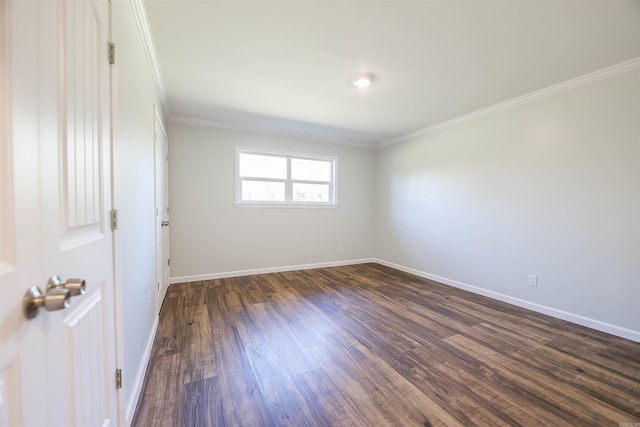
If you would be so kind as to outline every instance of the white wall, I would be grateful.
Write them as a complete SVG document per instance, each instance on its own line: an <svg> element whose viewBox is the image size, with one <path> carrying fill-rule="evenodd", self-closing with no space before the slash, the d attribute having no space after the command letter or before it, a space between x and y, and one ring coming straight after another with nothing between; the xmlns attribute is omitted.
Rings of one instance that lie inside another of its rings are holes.
<svg viewBox="0 0 640 427"><path fill-rule="evenodd" d="M117 198L115 206L119 213L119 227L116 233L117 260L117 279L121 287L122 297L122 317L124 336L124 352L123 381L128 420L133 415L134 405L137 398L136 382L144 372L138 372L144 368L146 361L145 347L151 335L156 316L154 295L155 273L154 182L154 156L153 123L154 106L159 104L152 77L130 1L113 1L113 17L116 48L116 109L117 180L116 184Z"/></svg>
<svg viewBox="0 0 640 427"><path fill-rule="evenodd" d="M225 130L170 122L168 126L171 227L171 273L173 282L255 269L276 268L314 263L325 263L370 258L373 254L373 208L374 152L367 149L231 130ZM235 206L235 146L338 156L338 207L309 209L239 208ZM337 252L337 245L342 245L343 252Z"/></svg>
<svg viewBox="0 0 640 427"><path fill-rule="evenodd" d="M582 323L607 328L611 326L630 337L640 338L640 318L638 311L640 300L640 70L628 73L516 107L379 150L376 169L377 257L386 261L492 292L543 306ZM539 287L527 286L528 274L538 275Z"/></svg>

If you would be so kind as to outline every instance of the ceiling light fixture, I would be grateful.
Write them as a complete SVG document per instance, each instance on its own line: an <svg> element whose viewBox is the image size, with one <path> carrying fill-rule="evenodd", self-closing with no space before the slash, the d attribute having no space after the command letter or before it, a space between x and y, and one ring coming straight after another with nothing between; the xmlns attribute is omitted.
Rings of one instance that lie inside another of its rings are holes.
<svg viewBox="0 0 640 427"><path fill-rule="evenodd" d="M353 80L352 82L354 86L361 89L368 88L373 83L374 77L372 74L358 74Z"/></svg>

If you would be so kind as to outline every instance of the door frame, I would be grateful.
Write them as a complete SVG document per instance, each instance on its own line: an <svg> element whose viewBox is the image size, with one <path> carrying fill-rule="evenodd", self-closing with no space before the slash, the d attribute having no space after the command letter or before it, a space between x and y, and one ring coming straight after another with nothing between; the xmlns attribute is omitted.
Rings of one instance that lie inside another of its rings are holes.
<svg viewBox="0 0 640 427"><path fill-rule="evenodd" d="M118 262L120 251L120 241L117 227L111 227L112 241L113 292L114 310L115 343L116 347L115 352L116 369L123 369L125 360L124 347L123 303L124 293L120 275ZM111 202L112 214L118 211L119 197L118 150L118 123L117 119L118 105L118 98L117 94L118 80L117 67L110 63L109 70L110 117L111 157ZM127 404L125 399L124 386L117 390L117 415L116 426L127 426L126 419ZM115 39L114 26L113 0L109 0L109 39L112 44Z"/></svg>

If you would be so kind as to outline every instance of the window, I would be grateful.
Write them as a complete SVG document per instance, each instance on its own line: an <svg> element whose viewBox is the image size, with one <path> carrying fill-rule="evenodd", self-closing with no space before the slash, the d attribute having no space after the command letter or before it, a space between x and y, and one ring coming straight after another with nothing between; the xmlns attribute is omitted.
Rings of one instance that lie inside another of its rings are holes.
<svg viewBox="0 0 640 427"><path fill-rule="evenodd" d="M241 206L260 206L319 207L336 206L336 191L335 180L337 159L332 157L312 155L262 151L258 150L238 147L236 151L236 205Z"/></svg>

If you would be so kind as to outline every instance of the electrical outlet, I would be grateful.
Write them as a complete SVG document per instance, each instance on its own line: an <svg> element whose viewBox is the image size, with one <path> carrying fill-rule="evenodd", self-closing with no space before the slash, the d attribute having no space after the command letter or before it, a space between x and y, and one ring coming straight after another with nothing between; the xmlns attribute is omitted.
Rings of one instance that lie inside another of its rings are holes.
<svg viewBox="0 0 640 427"><path fill-rule="evenodd" d="M342 252L342 246L341 244L337 246L337 252Z"/></svg>
<svg viewBox="0 0 640 427"><path fill-rule="evenodd" d="M538 286L538 279L536 275L529 275L528 280L528 282L529 286L536 287Z"/></svg>

